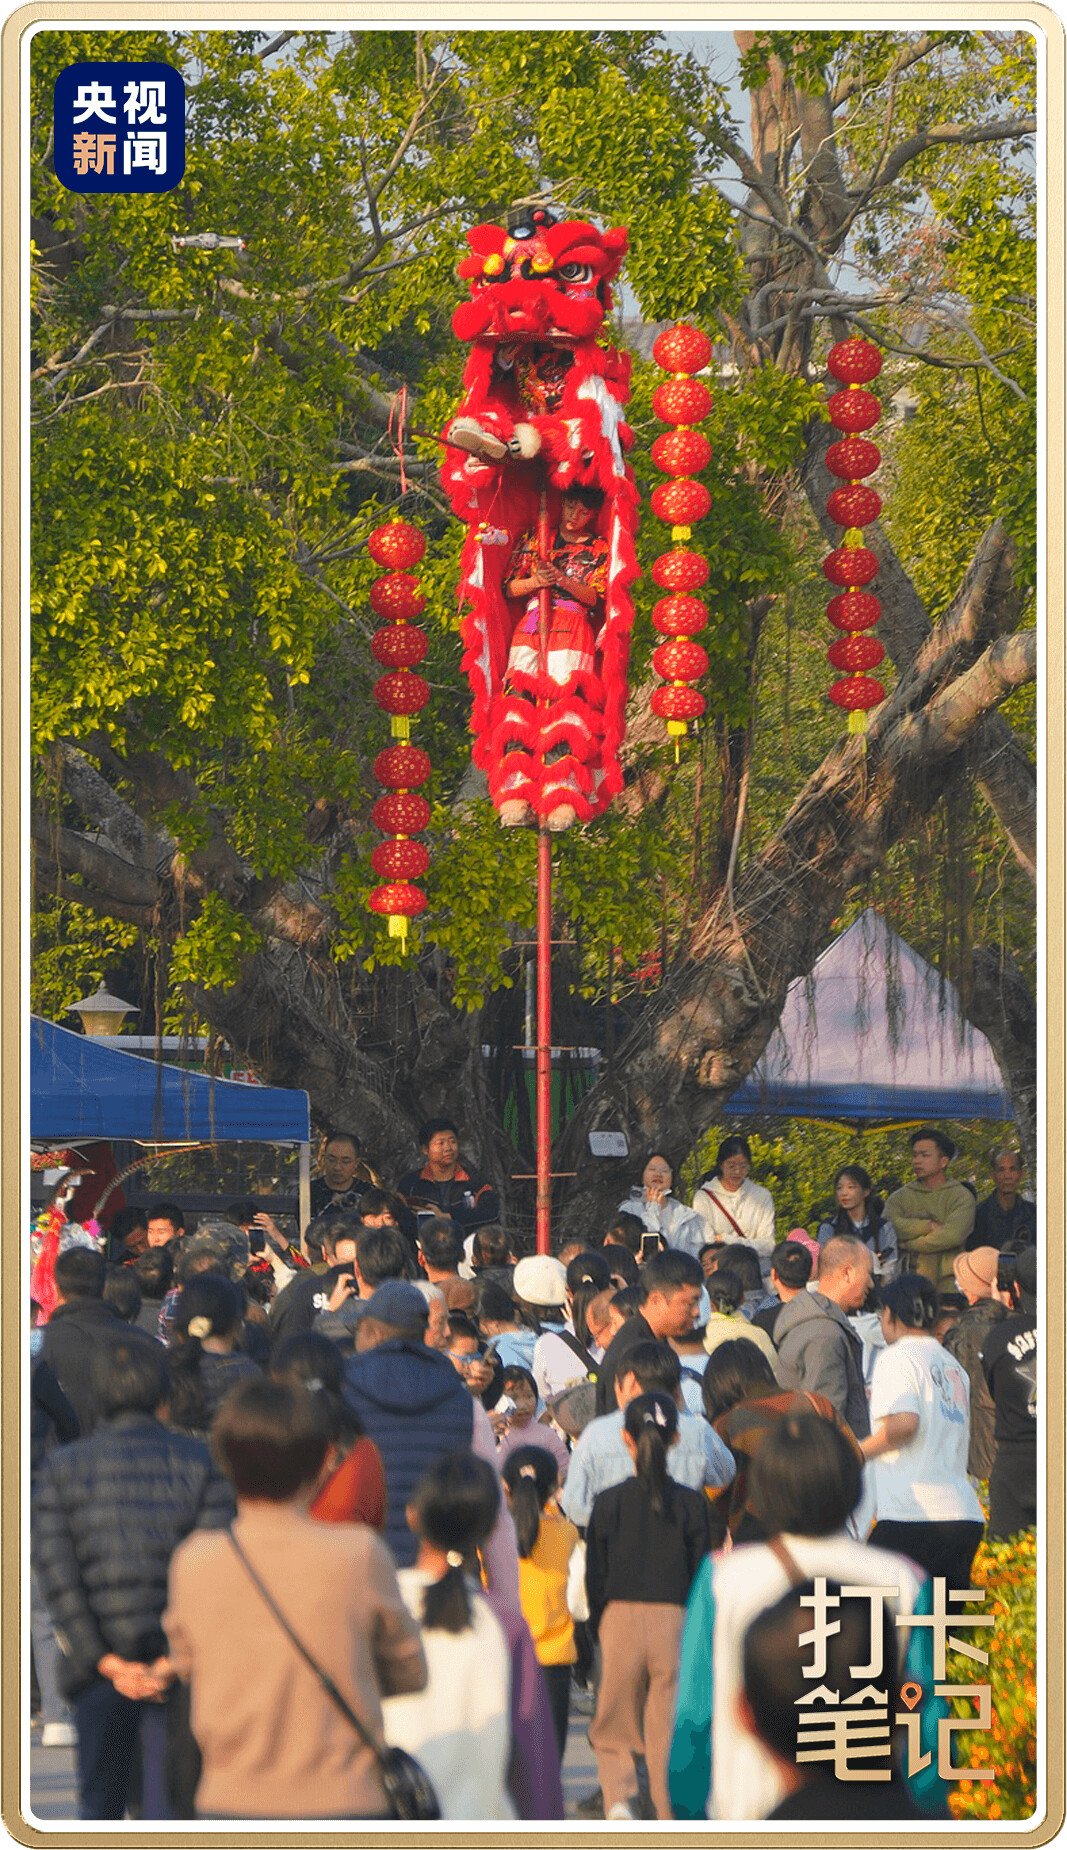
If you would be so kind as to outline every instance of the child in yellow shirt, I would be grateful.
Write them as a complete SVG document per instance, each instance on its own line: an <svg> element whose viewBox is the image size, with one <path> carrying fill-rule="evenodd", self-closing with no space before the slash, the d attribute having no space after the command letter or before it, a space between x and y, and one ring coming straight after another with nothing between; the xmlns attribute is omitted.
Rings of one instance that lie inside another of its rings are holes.
<svg viewBox="0 0 1067 1850"><path fill-rule="evenodd" d="M559 1510L554 1500L558 1489L558 1469L553 1455L537 1445L517 1449L506 1458L502 1472L518 1540L521 1609L534 1639L537 1657L545 1674L560 1760L565 1752L569 1715L571 1667L577 1660L573 1620L567 1606L568 1565L579 1539L577 1529Z"/></svg>

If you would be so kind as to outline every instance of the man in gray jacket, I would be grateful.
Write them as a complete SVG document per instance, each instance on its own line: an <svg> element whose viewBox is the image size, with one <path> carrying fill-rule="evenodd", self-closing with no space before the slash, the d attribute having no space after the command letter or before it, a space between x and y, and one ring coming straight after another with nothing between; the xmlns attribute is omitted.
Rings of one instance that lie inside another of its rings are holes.
<svg viewBox="0 0 1067 1850"><path fill-rule="evenodd" d="M861 1240L843 1236L832 1238L821 1251L817 1292L801 1291L783 1306L774 1324L773 1339L778 1351L777 1377L782 1387L824 1394L859 1439L869 1436L870 1424L863 1370L862 1341L849 1320L849 1314L861 1308L871 1283L873 1264L871 1252Z"/></svg>

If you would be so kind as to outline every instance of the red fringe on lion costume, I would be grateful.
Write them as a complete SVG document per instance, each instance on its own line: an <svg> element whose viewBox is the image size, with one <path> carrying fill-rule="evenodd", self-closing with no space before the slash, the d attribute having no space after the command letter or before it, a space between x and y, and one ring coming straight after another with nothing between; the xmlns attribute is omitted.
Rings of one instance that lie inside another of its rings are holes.
<svg viewBox="0 0 1067 1850"><path fill-rule="evenodd" d="M459 411L443 432L448 449L441 476L455 514L471 528L463 552L459 587L465 669L473 690L474 761L488 773L490 792L505 824L541 820L556 830L599 816L623 784L617 753L623 736L638 500L625 454L634 441L622 415L629 393L629 357L596 342L628 241L625 229L601 231L582 221L557 222L541 207L504 226L480 225L467 234L472 253L459 264L459 274L470 279L471 298L453 314L454 333L472 344ZM537 648L537 587L552 585L552 618L547 650ZM543 503L552 540L547 550L537 531Z"/></svg>

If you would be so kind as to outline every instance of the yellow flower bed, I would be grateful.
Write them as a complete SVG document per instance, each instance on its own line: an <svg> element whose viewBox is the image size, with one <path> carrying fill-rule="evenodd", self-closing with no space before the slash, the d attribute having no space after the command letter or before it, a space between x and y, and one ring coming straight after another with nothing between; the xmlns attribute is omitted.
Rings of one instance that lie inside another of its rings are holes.
<svg viewBox="0 0 1067 1850"><path fill-rule="evenodd" d="M983 1541L972 1568L972 1585L988 1589L984 1610L995 1616L988 1669L951 1654L948 1663L949 1682L969 1684L989 1679L992 1687L992 1733L955 1737L958 1752L972 1741L968 1764L974 1767L993 1765L997 1777L990 1782L961 1779L949 1802L953 1817L963 1819L1020 1820L1032 1816L1036 1808L1036 1536L1032 1529L1006 1541ZM974 1702L969 1698L954 1706L958 1715L974 1717ZM987 1649L977 1634L969 1635Z"/></svg>

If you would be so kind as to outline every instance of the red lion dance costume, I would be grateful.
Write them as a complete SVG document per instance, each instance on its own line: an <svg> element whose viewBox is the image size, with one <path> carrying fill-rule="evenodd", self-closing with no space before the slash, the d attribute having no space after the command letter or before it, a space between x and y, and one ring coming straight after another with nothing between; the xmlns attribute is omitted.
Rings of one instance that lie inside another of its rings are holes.
<svg viewBox="0 0 1067 1850"><path fill-rule="evenodd" d="M634 440L622 417L629 394L629 357L596 343L627 244L624 228L601 232L584 221L558 221L539 207L504 227L486 224L467 232L471 253L458 268L470 280L471 298L453 314L455 336L472 344L459 411L443 433L448 452L441 476L455 514L469 526L459 581L465 670L473 690L474 762L488 773L490 794L506 825L538 820L557 830L600 815L623 784L617 753L623 736L637 510L637 495L625 455ZM538 588L551 586L551 619L546 652L537 635Z"/></svg>

